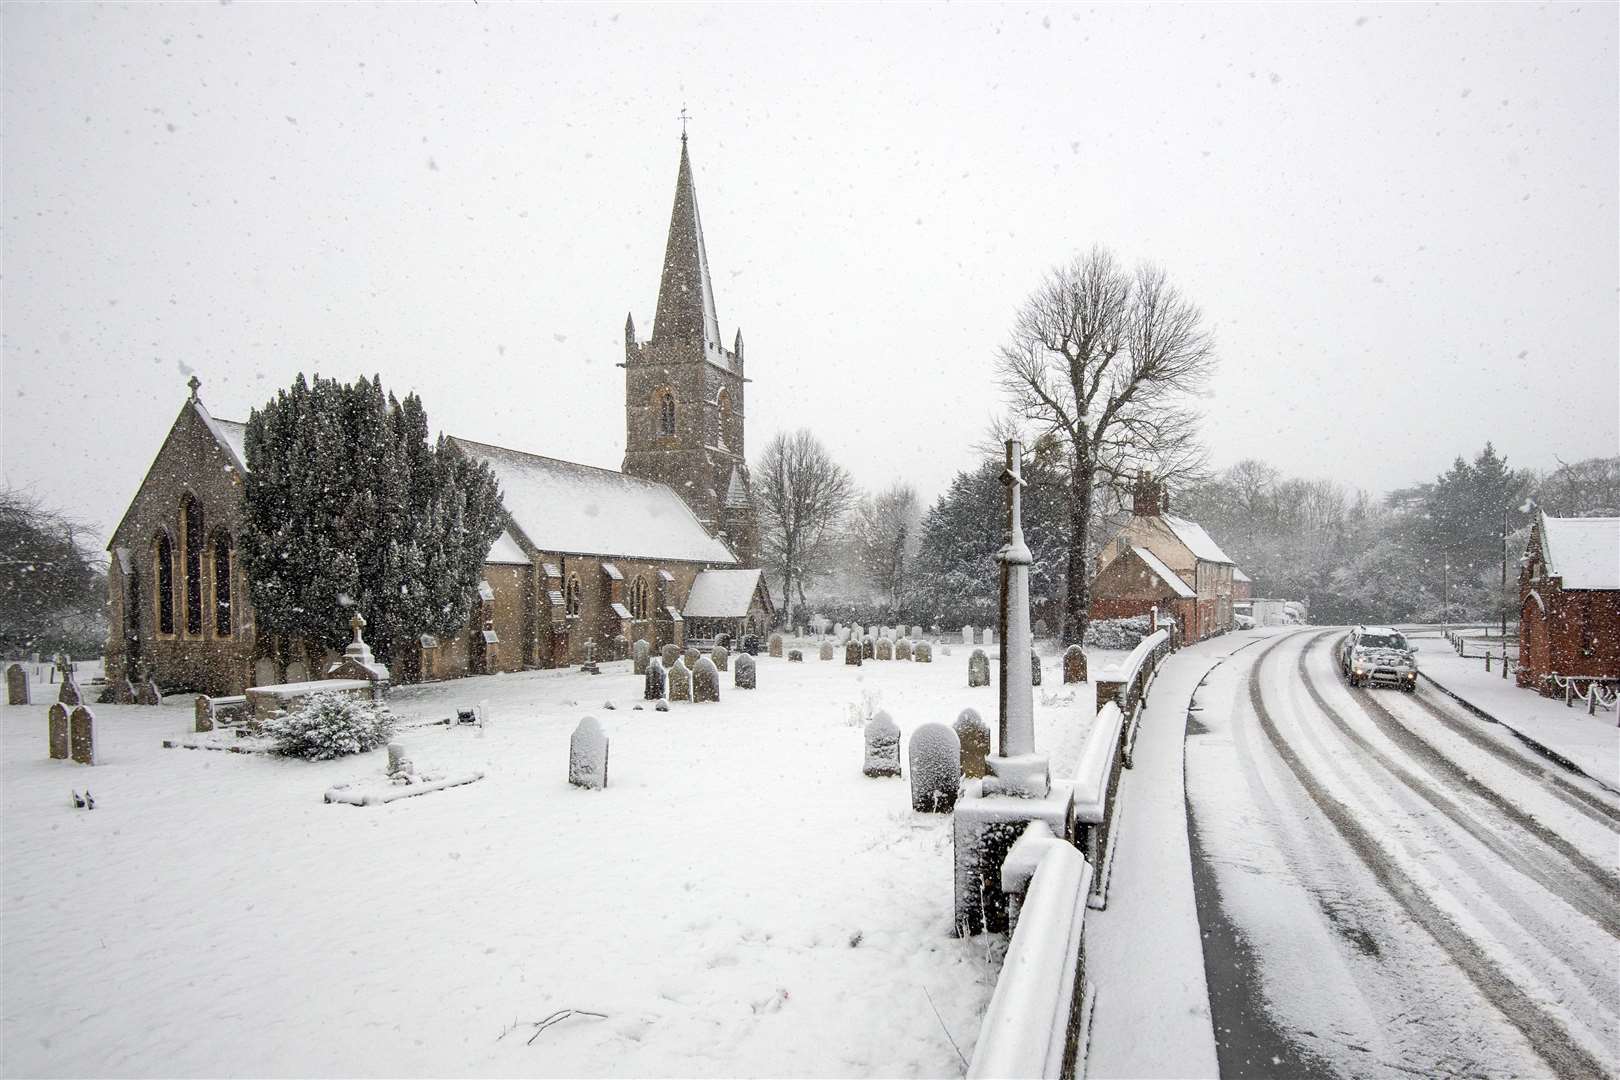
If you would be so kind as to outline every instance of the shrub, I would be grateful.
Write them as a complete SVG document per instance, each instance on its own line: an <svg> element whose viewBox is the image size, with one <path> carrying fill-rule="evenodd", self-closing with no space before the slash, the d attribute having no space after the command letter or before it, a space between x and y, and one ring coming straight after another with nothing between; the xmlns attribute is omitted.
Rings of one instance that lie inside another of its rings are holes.
<svg viewBox="0 0 1620 1080"><path fill-rule="evenodd" d="M1116 650L1132 650L1150 631L1150 620L1146 615L1128 618L1107 620L1093 620L1088 625L1085 637L1085 644L1094 648Z"/></svg>
<svg viewBox="0 0 1620 1080"><path fill-rule="evenodd" d="M335 692L312 694L297 711L272 718L263 724L264 733L274 740L276 753L313 760L326 760L370 750L387 743L394 731L395 717L383 706Z"/></svg>

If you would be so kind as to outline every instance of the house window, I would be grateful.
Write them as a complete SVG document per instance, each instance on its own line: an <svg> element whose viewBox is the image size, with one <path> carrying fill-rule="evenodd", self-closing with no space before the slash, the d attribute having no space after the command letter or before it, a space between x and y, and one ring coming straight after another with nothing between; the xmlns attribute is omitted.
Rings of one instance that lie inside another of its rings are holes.
<svg viewBox="0 0 1620 1080"><path fill-rule="evenodd" d="M664 390L658 395L657 431L660 436L672 436L676 434L676 409L675 398L672 391Z"/></svg>
<svg viewBox="0 0 1620 1080"><path fill-rule="evenodd" d="M156 607L158 619L157 631L161 634L172 635L175 631L173 584L173 557L172 542L165 532L159 536L156 545Z"/></svg>
<svg viewBox="0 0 1620 1080"><path fill-rule="evenodd" d="M182 502L183 546L185 562L185 616L186 634L201 637L203 630L203 603L202 558L204 545L202 509L194 497L187 493Z"/></svg>
<svg viewBox="0 0 1620 1080"><path fill-rule="evenodd" d="M576 617L580 615L581 607L581 585L577 574L572 574L569 579L567 586L565 612L567 616Z"/></svg>
<svg viewBox="0 0 1620 1080"><path fill-rule="evenodd" d="M231 636L233 628L232 616L231 567L232 549L229 534L221 532L216 534L213 549L215 624L216 635L223 638Z"/></svg>
<svg viewBox="0 0 1620 1080"><path fill-rule="evenodd" d="M634 619L643 621L649 617L651 604L650 591L644 576L637 576L631 585L629 607Z"/></svg>

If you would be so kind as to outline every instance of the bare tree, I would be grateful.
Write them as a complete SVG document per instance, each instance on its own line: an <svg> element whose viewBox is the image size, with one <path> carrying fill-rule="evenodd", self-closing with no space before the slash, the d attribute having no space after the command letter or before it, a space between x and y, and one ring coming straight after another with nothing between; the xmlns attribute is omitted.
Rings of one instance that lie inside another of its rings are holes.
<svg viewBox="0 0 1620 1080"><path fill-rule="evenodd" d="M778 434L767 444L754 472L761 517L762 546L768 570L782 579L783 620L791 626L795 598L802 595L804 578L814 573L826 556L833 538L854 498L855 490L851 477L807 428L787 434Z"/></svg>
<svg viewBox="0 0 1620 1080"><path fill-rule="evenodd" d="M1120 486L1132 472L1145 467L1172 481L1201 473L1204 453L1197 439L1196 415L1184 400L1202 385L1214 363L1213 344L1198 307L1173 286L1162 269L1147 264L1130 273L1104 248L1096 247L1051 272L1017 312L1010 338L997 354L997 373L1019 421L1034 428L1034 441L1051 436L1062 449L1068 483L1071 535L1064 601L1064 643L1082 642L1089 611L1092 508L1098 486Z"/></svg>
<svg viewBox="0 0 1620 1080"><path fill-rule="evenodd" d="M866 581L892 611L900 607L906 590L909 555L916 549L921 515L916 491L911 485L897 483L881 493L862 497L856 507L851 524L854 553Z"/></svg>

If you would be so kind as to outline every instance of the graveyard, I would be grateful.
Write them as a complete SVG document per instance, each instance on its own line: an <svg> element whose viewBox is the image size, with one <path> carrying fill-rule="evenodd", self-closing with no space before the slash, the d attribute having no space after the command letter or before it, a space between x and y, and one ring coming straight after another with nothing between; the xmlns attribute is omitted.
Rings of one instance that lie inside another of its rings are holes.
<svg viewBox="0 0 1620 1080"><path fill-rule="evenodd" d="M327 794L384 788L387 749L322 763L202 748L251 748L227 729L196 736L190 697L152 706L95 705L95 766L48 757L45 694L0 713L0 782L6 894L5 951L7 1070L33 1075L232 1073L326 1074L938 1076L962 1072L996 985L1005 936L955 936L951 815L912 809L910 738L925 723L951 724L969 706L996 730L996 646L987 644L989 683L969 687L970 653L957 632L930 638L929 661L868 658L857 666L816 638L788 639L780 657L760 652L752 690L735 686L739 655L714 679L719 701L674 701L658 712L630 661L394 687L388 703L403 723L395 738L421 775L476 779L377 806L325 800ZM1057 776L1073 771L1095 711L1091 683L1065 685L1055 644L1037 643L1043 683L1033 689L1036 742ZM570 738L588 715L606 740L600 789L570 785ZM895 722L901 775L869 775L865 727L881 711ZM95 810L76 808L73 792L93 791ZM480 722L440 724L465 708ZM1120 654L1092 653L1092 671Z"/></svg>

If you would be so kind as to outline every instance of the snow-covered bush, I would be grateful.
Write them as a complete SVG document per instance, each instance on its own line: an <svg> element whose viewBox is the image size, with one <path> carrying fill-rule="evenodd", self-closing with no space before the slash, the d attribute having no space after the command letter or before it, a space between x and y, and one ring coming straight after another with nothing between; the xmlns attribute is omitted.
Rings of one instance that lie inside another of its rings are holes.
<svg viewBox="0 0 1620 1080"><path fill-rule="evenodd" d="M1147 615L1128 618L1090 621L1085 636L1085 645L1100 649L1117 650L1131 650L1150 633L1150 620Z"/></svg>
<svg viewBox="0 0 1620 1080"><path fill-rule="evenodd" d="M336 691L311 694L298 710L271 718L263 723L263 732L273 740L275 753L313 760L325 760L370 750L387 743L393 734L396 720L386 707L369 701L358 700Z"/></svg>

